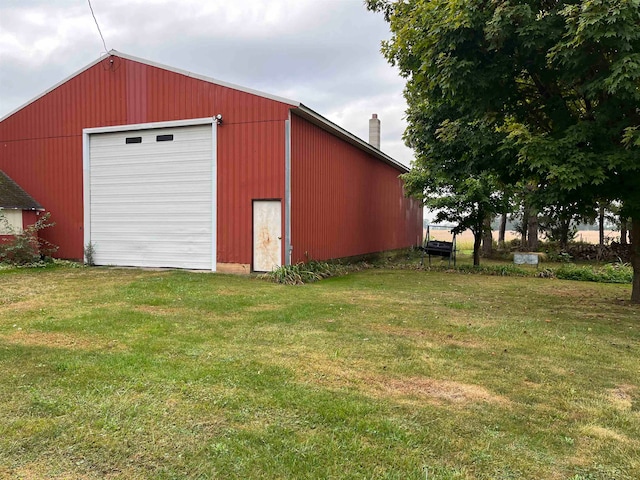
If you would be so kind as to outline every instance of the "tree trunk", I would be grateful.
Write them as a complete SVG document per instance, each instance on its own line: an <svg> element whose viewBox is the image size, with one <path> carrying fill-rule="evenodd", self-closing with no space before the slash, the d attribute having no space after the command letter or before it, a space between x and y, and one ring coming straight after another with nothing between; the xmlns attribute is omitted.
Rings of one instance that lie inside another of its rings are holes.
<svg viewBox="0 0 640 480"><path fill-rule="evenodd" d="M505 237L507 221L507 215L505 212L501 217L501 221L499 230L499 234L498 243L500 247L501 248L505 248Z"/></svg>
<svg viewBox="0 0 640 480"><path fill-rule="evenodd" d="M486 259L492 255L492 241L493 241L491 228L492 218L491 216L486 216L483 224L482 241L482 254Z"/></svg>
<svg viewBox="0 0 640 480"><path fill-rule="evenodd" d="M571 221L570 219L568 220L560 219L560 226L561 230L560 235L560 250L567 250L568 241L569 229Z"/></svg>
<svg viewBox="0 0 640 480"><path fill-rule="evenodd" d="M620 222L621 226L620 233L620 242L623 246L627 244L627 234L628 230L627 219L621 219Z"/></svg>
<svg viewBox="0 0 640 480"><path fill-rule="evenodd" d="M599 232L599 240L597 257L598 261L602 258L602 253L604 245L604 226L605 208L604 203L601 202L599 205L599 214L598 218Z"/></svg>
<svg viewBox="0 0 640 480"><path fill-rule="evenodd" d="M482 229L472 232L474 233L474 237L473 260L473 266L480 266L480 253L482 238Z"/></svg>
<svg viewBox="0 0 640 480"><path fill-rule="evenodd" d="M599 209L599 246L602 248L604 245L605 236L604 235L604 228L605 212L605 208L604 204L600 204Z"/></svg>
<svg viewBox="0 0 640 480"><path fill-rule="evenodd" d="M631 301L633 303L640 304L640 229L640 217L632 218L631 233L631 238L632 254L631 259L633 270L633 279Z"/></svg>
<svg viewBox="0 0 640 480"><path fill-rule="evenodd" d="M529 212L528 207L525 206L523 209L523 213L521 227L522 232L521 235L521 246L522 250L526 250L528 244L527 240L527 236L529 217Z"/></svg>
<svg viewBox="0 0 640 480"><path fill-rule="evenodd" d="M538 219L537 212L531 209L529 213L527 228L527 238L528 236L527 246L528 250L533 252L538 250Z"/></svg>

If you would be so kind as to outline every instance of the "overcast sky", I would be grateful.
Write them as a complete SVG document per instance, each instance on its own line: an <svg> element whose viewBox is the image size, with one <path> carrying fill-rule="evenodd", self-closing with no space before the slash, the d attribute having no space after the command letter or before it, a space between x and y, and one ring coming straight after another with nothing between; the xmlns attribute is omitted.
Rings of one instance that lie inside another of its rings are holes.
<svg viewBox="0 0 640 480"><path fill-rule="evenodd" d="M90 0L108 48L149 60L299 101L365 140L368 140L368 121L372 113L378 113L382 123L382 150L408 166L413 154L402 142L405 102L402 93L404 82L380 54L380 42L391 35L381 15L366 11L362 0ZM104 48L86 0L0 0L0 118L104 54Z"/></svg>

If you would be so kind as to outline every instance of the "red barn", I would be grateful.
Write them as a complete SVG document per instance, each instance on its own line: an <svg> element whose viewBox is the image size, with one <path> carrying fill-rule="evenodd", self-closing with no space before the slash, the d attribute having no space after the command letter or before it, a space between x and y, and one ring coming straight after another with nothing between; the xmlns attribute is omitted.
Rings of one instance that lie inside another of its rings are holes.
<svg viewBox="0 0 640 480"><path fill-rule="evenodd" d="M0 167L48 210L57 226L42 232L45 239L59 246L58 257L81 259L85 246L92 244L96 264L186 268L242 272L271 270L275 266L311 259L323 260L397 249L419 244L422 236L422 209L418 201L405 197L399 175L408 169L385 154L300 103L111 51L109 55L97 60L0 120Z"/></svg>

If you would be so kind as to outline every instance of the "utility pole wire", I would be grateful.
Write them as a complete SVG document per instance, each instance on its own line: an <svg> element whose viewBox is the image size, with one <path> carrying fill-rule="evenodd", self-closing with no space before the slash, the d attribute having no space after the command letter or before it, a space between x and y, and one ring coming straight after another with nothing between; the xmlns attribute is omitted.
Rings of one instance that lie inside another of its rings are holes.
<svg viewBox="0 0 640 480"><path fill-rule="evenodd" d="M91 13L97 28L103 44L105 51L105 53L109 53L102 33L97 20L93 9L90 0L87 0L91 11Z"/></svg>

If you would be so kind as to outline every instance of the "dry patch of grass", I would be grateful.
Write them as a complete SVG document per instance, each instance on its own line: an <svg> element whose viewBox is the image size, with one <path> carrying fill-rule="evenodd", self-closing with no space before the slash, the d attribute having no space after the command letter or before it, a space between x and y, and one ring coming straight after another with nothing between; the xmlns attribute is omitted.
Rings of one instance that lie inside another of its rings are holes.
<svg viewBox="0 0 640 480"><path fill-rule="evenodd" d="M169 316L178 314L182 312L182 308L148 305L139 305L134 307L135 311L146 313L151 315L164 316Z"/></svg>
<svg viewBox="0 0 640 480"><path fill-rule="evenodd" d="M459 404L464 404L478 402L496 403L504 406L510 403L508 399L502 396L494 394L482 386L462 383L453 381L439 380L428 378L411 377L402 379L387 379L379 384L380 391L384 394L396 397L410 397L422 400L437 402L447 402Z"/></svg>
<svg viewBox="0 0 640 480"><path fill-rule="evenodd" d="M393 377L380 373L375 373L376 366L363 360L357 361L352 361L333 359L309 352L301 353L293 353L289 350L289 358L283 363L297 371L299 381L336 390L345 389L357 390L363 394L386 399L394 402L412 399L440 404L444 402L458 404L464 404L476 402L488 402L503 405L509 404L509 399L493 393L481 386L448 380L420 377ZM293 365L290 357L297 359L300 363Z"/></svg>
<svg viewBox="0 0 640 480"><path fill-rule="evenodd" d="M262 304L254 306L250 306L245 309L245 312L249 313L253 313L257 312L261 313L269 311L275 311L279 310L282 306L281 305L273 304Z"/></svg>
<svg viewBox="0 0 640 480"><path fill-rule="evenodd" d="M35 347L60 348L82 350L121 350L125 347L116 341L118 340L107 340L99 341L97 337L82 336L75 334L55 332L46 332L34 331L16 330L6 335L0 335L0 341L5 344Z"/></svg>
<svg viewBox="0 0 640 480"><path fill-rule="evenodd" d="M631 411L633 404L633 395L637 390L636 386L625 384L619 385L609 391L609 395L608 396L610 401L617 409L625 411Z"/></svg>
<svg viewBox="0 0 640 480"><path fill-rule="evenodd" d="M0 290L0 308L4 308L11 307L12 309L18 306L23 309L36 308L44 304L42 299L51 294L57 289L57 284L37 284L33 285L17 284L13 284L9 282L0 282L3 286Z"/></svg>
<svg viewBox="0 0 640 480"><path fill-rule="evenodd" d="M35 464L26 466L14 470L0 467L0 479L13 480L97 480L101 478L105 479L114 478L114 476L108 475L104 476L98 475L79 475L75 473L69 473L51 474L50 470L39 464Z"/></svg>
<svg viewBox="0 0 640 480"><path fill-rule="evenodd" d="M588 436L598 438L598 439L614 441L623 444L627 444L632 442L632 440L628 437L611 429L596 425L589 425L582 428L582 433ZM633 441L633 444L638 442Z"/></svg>

